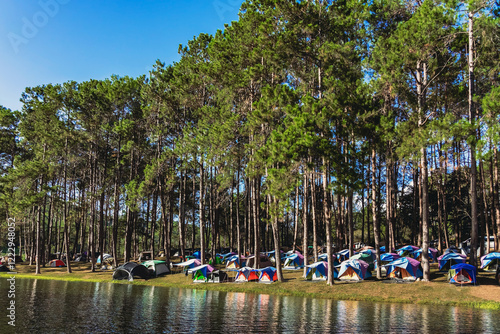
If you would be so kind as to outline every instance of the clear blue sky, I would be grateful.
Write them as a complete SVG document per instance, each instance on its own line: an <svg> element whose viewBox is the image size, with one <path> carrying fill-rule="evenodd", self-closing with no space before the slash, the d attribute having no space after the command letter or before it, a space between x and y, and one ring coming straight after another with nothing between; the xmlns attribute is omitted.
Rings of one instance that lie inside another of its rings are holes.
<svg viewBox="0 0 500 334"><path fill-rule="evenodd" d="M13 109L20 109L22 105L19 100L25 88L50 83L62 83L70 80L83 81L91 79L103 79L115 74L122 76L128 75L134 77L148 73L157 58L169 64L180 59L177 52L179 44L185 44L195 36L201 33L215 34L218 29L223 29L225 24L238 19L238 13L242 0L44 0L0 0L0 105Z"/></svg>

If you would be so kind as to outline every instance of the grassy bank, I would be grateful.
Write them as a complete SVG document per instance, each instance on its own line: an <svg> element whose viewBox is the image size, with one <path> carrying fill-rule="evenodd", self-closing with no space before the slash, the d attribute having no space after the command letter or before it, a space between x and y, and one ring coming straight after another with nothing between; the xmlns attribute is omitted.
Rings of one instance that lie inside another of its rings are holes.
<svg viewBox="0 0 500 334"><path fill-rule="evenodd" d="M418 282L407 284L388 283L371 279L357 283L350 283L335 281L334 286L328 286L323 282L308 282L303 280L301 271L284 271L285 281L271 284L248 283L194 284L190 278L181 273L168 275L148 280L137 279L132 282L124 281L112 281L112 271L101 271L91 272L89 264L84 263L72 264L73 273L67 275L66 268L42 268L42 274L34 275L34 266L24 265L17 265L17 278L26 278L56 280L92 282L103 282L117 284L129 284L209 290L293 296L339 300L422 304L429 305L439 305L469 307L496 310L500 310L500 287L494 282L494 273L486 272L479 272L479 286L457 286L447 283L446 273L439 273L435 267L432 268L432 282ZM7 276L8 272L0 275Z"/></svg>

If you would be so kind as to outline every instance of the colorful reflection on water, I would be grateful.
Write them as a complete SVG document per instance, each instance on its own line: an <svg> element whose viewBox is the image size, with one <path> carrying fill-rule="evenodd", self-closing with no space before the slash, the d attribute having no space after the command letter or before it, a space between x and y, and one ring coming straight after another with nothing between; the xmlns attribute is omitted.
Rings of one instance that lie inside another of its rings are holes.
<svg viewBox="0 0 500 334"><path fill-rule="evenodd" d="M465 308L348 301L340 301L238 293L101 283L84 283L57 281L16 279L16 333L61 333L115 333L119 332L144 333L354 333L500 333L500 312ZM4 318L0 324L0 333L14 332ZM0 295L4 297L7 293L6 284L1 284Z"/></svg>

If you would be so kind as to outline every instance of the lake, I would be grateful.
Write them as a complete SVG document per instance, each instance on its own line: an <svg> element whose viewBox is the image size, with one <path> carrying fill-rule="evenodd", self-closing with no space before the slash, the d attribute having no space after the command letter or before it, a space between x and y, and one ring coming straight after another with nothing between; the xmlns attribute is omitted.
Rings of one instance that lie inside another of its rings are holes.
<svg viewBox="0 0 500 334"><path fill-rule="evenodd" d="M93 283L22 279L16 278L16 330L7 324L7 301L8 285L5 277L0 277L0 299L3 311L0 326L0 333L213 333L405 333L500 333L500 312L456 307L426 306L406 304L377 303L330 300L183 289L103 283Z"/></svg>

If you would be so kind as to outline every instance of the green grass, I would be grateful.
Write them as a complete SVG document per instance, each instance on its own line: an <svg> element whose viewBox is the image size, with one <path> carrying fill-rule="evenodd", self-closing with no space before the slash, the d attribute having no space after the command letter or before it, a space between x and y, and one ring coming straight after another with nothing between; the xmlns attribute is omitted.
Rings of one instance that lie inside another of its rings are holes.
<svg viewBox="0 0 500 334"><path fill-rule="evenodd" d="M432 272L433 281L429 282L417 282L409 284L390 284L371 279L358 283L350 283L335 281L334 286L327 286L325 282L307 282L302 279L302 271L284 271L284 282L278 282L270 284L252 283L194 284L191 279L183 274L172 274L148 280L137 279L132 282L124 281L112 281L112 271L101 271L91 272L89 264L76 264L72 264L73 274L66 273L66 268L42 268L42 274L34 275L34 266L24 265L18 265L16 277L21 278L90 282L99 282L117 284L132 284L136 285L170 287L229 292L235 292L316 298L338 300L399 303L429 305L457 306L493 310L500 310L500 287L494 282L494 273L482 272L478 274L480 286L458 287L447 282L446 274L437 272L437 268L433 267ZM8 277L10 273L2 273L0 276Z"/></svg>

